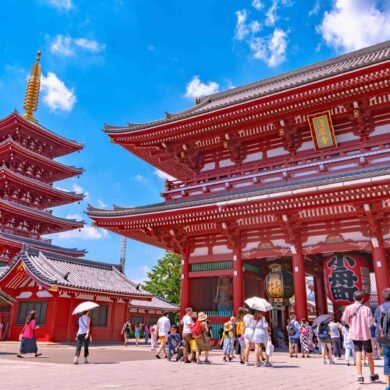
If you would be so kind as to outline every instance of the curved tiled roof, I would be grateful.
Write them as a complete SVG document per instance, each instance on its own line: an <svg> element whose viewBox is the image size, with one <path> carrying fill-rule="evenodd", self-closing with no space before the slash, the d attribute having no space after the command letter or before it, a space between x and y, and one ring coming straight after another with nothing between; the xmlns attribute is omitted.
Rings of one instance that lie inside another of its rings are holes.
<svg viewBox="0 0 390 390"><path fill-rule="evenodd" d="M2 277L7 273L10 268L11 267L6 266L2 266L1 268L0 266L0 281Z"/></svg>
<svg viewBox="0 0 390 390"><path fill-rule="evenodd" d="M94 217L105 218L135 215L149 213L157 213L163 211L169 211L191 207L207 206L226 201L243 198L275 193L282 191L289 191L316 186L325 185L334 183L373 177L390 174L390 165L388 164L378 168L363 169L354 171L322 176L298 180L281 184L268 185L261 188L255 188L248 190L243 189L217 195L203 196L202 198L179 200L172 202L165 202L149 205L137 207L120 207L116 206L113 210L99 209L88 204L87 214L92 218Z"/></svg>
<svg viewBox="0 0 390 390"><path fill-rule="evenodd" d="M171 123L226 107L241 103L308 84L377 64L390 61L390 40L385 42L356 51L276 76L263 80L200 98L195 106L176 114L167 114L166 118L146 123L129 123L128 126L117 126L105 125L105 132L112 135L127 133L133 131L142 130L165 124Z"/></svg>
<svg viewBox="0 0 390 390"><path fill-rule="evenodd" d="M177 311L180 309L179 305L174 304L160 297L154 296L153 297L151 301L145 301L134 299L129 301L130 308L133 307L139 308L137 307L152 309L156 309L164 311Z"/></svg>
<svg viewBox="0 0 390 390"><path fill-rule="evenodd" d="M46 285L93 292L150 298L152 295L145 291L141 291L136 288L134 283L128 280L118 269L118 265L97 262L84 259L77 259L48 252L41 252L28 248L19 254L18 259L23 262L28 270L37 280ZM14 266L19 262L17 261Z"/></svg>

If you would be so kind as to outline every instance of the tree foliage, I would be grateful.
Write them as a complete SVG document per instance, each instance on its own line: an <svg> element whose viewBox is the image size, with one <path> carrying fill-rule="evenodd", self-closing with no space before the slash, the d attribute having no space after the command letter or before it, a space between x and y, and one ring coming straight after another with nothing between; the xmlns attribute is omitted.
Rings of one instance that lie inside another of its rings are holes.
<svg viewBox="0 0 390 390"><path fill-rule="evenodd" d="M167 251L163 257L157 261L157 265L153 267L147 275L147 278L143 284L143 288L151 293L174 303L178 304L180 300L181 257L181 256L170 251Z"/></svg>

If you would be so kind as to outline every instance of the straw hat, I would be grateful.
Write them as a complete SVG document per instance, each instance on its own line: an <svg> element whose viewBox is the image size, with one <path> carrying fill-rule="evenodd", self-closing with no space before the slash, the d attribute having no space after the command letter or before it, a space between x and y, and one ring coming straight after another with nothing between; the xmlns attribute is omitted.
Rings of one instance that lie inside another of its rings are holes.
<svg viewBox="0 0 390 390"><path fill-rule="evenodd" d="M198 315L198 321L202 322L207 320L208 317L207 316L204 312L200 312Z"/></svg>
<svg viewBox="0 0 390 390"><path fill-rule="evenodd" d="M233 328L233 327L232 323L228 322L227 321L224 325L224 331L227 332L231 331Z"/></svg>

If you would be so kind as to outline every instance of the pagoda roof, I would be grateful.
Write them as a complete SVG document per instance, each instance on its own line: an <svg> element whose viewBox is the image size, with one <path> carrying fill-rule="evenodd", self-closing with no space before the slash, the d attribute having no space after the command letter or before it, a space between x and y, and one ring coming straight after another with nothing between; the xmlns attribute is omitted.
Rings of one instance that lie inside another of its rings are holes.
<svg viewBox="0 0 390 390"><path fill-rule="evenodd" d="M84 259L77 259L67 256L63 256L50 252L38 251L27 246L18 256L16 260L6 273L0 279L0 281L5 280L20 263L23 263L28 274L40 283L53 289L58 288L70 290L76 290L125 296L126 297L143 297L149 300L153 295L147 292L138 290L135 283L127 279L125 275L120 271L120 265L116 265Z"/></svg>
<svg viewBox="0 0 390 390"><path fill-rule="evenodd" d="M379 167L369 168L335 174L324 175L314 178L310 178L298 180L281 184L268 185L250 190L246 190L242 189L218 195L204 196L200 198L165 202L149 205L137 207L124 207L114 206L112 210L101 209L88 205L87 215L94 219L105 219L137 216L141 215L156 214L164 212L172 212L194 208L213 206L222 206L235 203L246 198L249 201L259 199L273 199L277 193L286 196L290 196L295 194L302 193L305 189L312 191L319 191L339 187L346 182L356 183L356 180L367 180L363 183L370 183L374 180L377 181L382 178L389 181L390 168L390 164Z"/></svg>
<svg viewBox="0 0 390 390"><path fill-rule="evenodd" d="M40 124L30 121L21 115L20 115L16 109L15 111L0 120L0 133L2 128L11 124L16 124L20 123L26 127L31 131L40 135L48 139L61 145L63 148L56 148L53 153L58 157L68 154L74 151L80 150L84 148L84 145L77 142L73 140L68 139L50 130Z"/></svg>
<svg viewBox="0 0 390 390"><path fill-rule="evenodd" d="M65 165L49 158L43 155L30 150L21 145L12 138L9 137L0 143L0 152L2 149L7 151L11 149L10 148L18 151L22 154L30 158L34 161L38 161L49 167L56 169L63 174L60 179L63 179L79 175L83 173L83 169Z"/></svg>
<svg viewBox="0 0 390 390"><path fill-rule="evenodd" d="M166 118L146 123L130 123L126 126L114 126L106 124L103 130L110 135L122 135L128 133L145 130L177 122L228 107L237 105L254 100L279 93L288 91L306 85L323 80L330 79L336 76L349 73L363 68L367 68L377 64L388 62L390 59L390 40L385 42L352 52L279 75L232 89L199 98L194 106L188 109L175 114L166 114Z"/></svg>
<svg viewBox="0 0 390 390"><path fill-rule="evenodd" d="M24 237L13 234L0 231L0 241L3 240L10 241L15 243L21 247L25 245L35 248L37 248L41 250L54 252L77 257L86 255L86 250L81 250L74 248L66 248L49 243L42 240L38 240L31 238Z"/></svg>
<svg viewBox="0 0 390 390"><path fill-rule="evenodd" d="M4 199L0 199L0 209L4 209L17 214L22 214L28 216L32 218L40 221L44 221L58 225L62 227L62 231L71 229L82 228L86 222L82 221L78 221L74 219L68 219L55 216L47 212L35 209L16 203Z"/></svg>
<svg viewBox="0 0 390 390"><path fill-rule="evenodd" d="M155 309L158 310L174 312L179 311L180 309L179 305L177 305L166 300L160 297L154 296L153 297L151 301L146 301L134 299L130 300L129 303L130 308L134 307L137 308Z"/></svg>
<svg viewBox="0 0 390 390"><path fill-rule="evenodd" d="M25 183L31 187L29 188L35 188L51 194L55 195L59 198L70 201L70 202L83 200L85 194L78 194L74 192L61 190L56 188L51 185L36 179L31 178L23 175L12 170L3 165L4 166L0 166L0 174L2 174L6 177L20 183ZM61 205L66 202L62 202Z"/></svg>

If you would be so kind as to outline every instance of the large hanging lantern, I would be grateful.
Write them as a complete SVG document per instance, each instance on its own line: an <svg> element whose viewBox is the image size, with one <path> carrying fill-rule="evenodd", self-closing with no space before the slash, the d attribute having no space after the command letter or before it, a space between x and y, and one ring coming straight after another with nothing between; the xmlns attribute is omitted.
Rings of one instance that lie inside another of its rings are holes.
<svg viewBox="0 0 390 390"><path fill-rule="evenodd" d="M357 254L335 254L325 259L324 264L324 270L326 281L326 286L328 298L336 305L348 305L354 302L353 295L354 291L362 291L364 295L363 303L369 299L371 290L370 281L370 272L368 262L361 256Z"/></svg>
<svg viewBox="0 0 390 390"><path fill-rule="evenodd" d="M293 282L293 277L292 273L283 268L279 263L270 265L271 272L266 276L265 281L265 287L267 295L271 299L274 304L287 304L288 299L292 297L294 293Z"/></svg>

